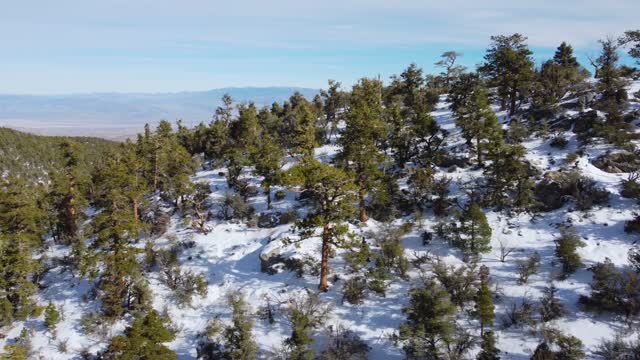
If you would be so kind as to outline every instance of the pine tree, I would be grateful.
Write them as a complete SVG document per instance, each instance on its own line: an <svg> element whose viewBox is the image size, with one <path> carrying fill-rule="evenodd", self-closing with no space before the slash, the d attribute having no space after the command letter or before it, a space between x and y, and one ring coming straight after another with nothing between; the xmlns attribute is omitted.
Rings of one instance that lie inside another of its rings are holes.
<svg viewBox="0 0 640 360"><path fill-rule="evenodd" d="M561 66L571 68L575 68L580 67L576 57L574 55L572 46L563 41L557 48L553 58L553 62Z"/></svg>
<svg viewBox="0 0 640 360"><path fill-rule="evenodd" d="M102 354L101 358L107 360L123 359L152 360L173 360L177 358L176 353L162 344L163 343L172 341L175 337L174 333L166 327L166 320L161 317L154 309L144 316L137 317L130 326L125 329L124 335L112 338L107 350Z"/></svg>
<svg viewBox="0 0 640 360"><path fill-rule="evenodd" d="M53 303L50 302L46 308L45 311L45 315L44 322L46 327L51 331L55 330L56 327L60 320L60 314L56 307Z"/></svg>
<svg viewBox="0 0 640 360"><path fill-rule="evenodd" d="M600 56L596 60L598 82L596 87L602 95L599 100L600 109L607 113L606 119L606 123L602 125L598 124L595 130L598 135L604 137L611 142L620 145L626 143L629 139L629 134L630 126L624 121L622 111L627 101L628 94L626 90L627 82L622 76L622 72L619 63L619 56L617 52L618 46L614 40L609 38L600 42L602 46L602 51Z"/></svg>
<svg viewBox="0 0 640 360"><path fill-rule="evenodd" d="M355 173L355 182L359 189L359 207L360 213L359 218L361 222L366 222L368 218L366 206L366 196L375 186L381 175L380 164L383 160L383 155L380 149L380 139L385 137L385 126L383 120L383 109L381 99L382 85L380 81L363 78L353 88L350 99L350 105L345 116L346 126L340 139L342 151L339 155L344 164L345 168L350 169Z"/></svg>
<svg viewBox="0 0 640 360"><path fill-rule="evenodd" d="M296 93L289 99L290 103L285 104L283 118L283 129L280 135L283 147L292 153L307 158L313 157L315 148L317 144L316 134L317 126L317 119L312 105L300 93Z"/></svg>
<svg viewBox="0 0 640 360"><path fill-rule="evenodd" d="M630 49L629 49L628 53L631 57L635 58L638 64L640 64L640 30L631 30L625 32L624 36L619 39L619 43L622 45L631 45Z"/></svg>
<svg viewBox="0 0 640 360"><path fill-rule="evenodd" d="M324 108L324 114L326 123L324 127L326 132L326 127L331 126L326 140L330 141L332 136L337 132L339 121L343 119L342 110L345 108L347 101L346 95L340 89L341 83L333 80L329 80L327 90L321 90L321 95L323 99Z"/></svg>
<svg viewBox="0 0 640 360"><path fill-rule="evenodd" d="M413 289L410 293L409 305L402 310L407 316L407 321L401 324L397 339L403 342L403 347L408 357L413 358L439 358L443 345L451 340L455 327L453 319L455 312L455 306L451 303L449 295L446 290L432 280L428 280L423 287Z"/></svg>
<svg viewBox="0 0 640 360"><path fill-rule="evenodd" d="M356 189L351 176L344 171L322 163L314 159L304 159L301 163L295 166L285 174L285 182L291 187L302 186L304 191L310 195L314 203L314 207L307 217L295 225L300 231L302 241L315 234L317 227L322 227L321 269L319 289L325 292L328 288L328 279L329 267L328 262L332 246L339 245L348 228L342 222L352 216L355 210L352 203L356 195Z"/></svg>
<svg viewBox="0 0 640 360"><path fill-rule="evenodd" d="M455 51L446 51L440 55L441 60L435 63L435 66L440 67L445 69L441 74L445 79L445 88L448 89L453 78L464 72L465 67L460 65L455 65L458 58L464 55Z"/></svg>
<svg viewBox="0 0 640 360"><path fill-rule="evenodd" d="M101 199L98 204L104 208L94 219L94 226L97 236L93 246L99 249L99 259L104 267L99 283L99 287L102 291L100 295L105 316L118 318L128 311L144 307L148 301L140 271L140 265L136 259L134 250L128 243L138 241L140 228L136 212L135 199L142 196L142 192L146 185L141 177L137 177L126 159L132 155L129 151L129 155L117 153L109 157L104 167L96 178L98 191Z"/></svg>
<svg viewBox="0 0 640 360"><path fill-rule="evenodd" d="M229 145L230 141L230 124L233 119L233 100L227 93L222 97L223 106L217 108L215 112L215 116L209 125L203 140L203 145L205 156L208 159L212 160L217 164L221 163Z"/></svg>
<svg viewBox="0 0 640 360"><path fill-rule="evenodd" d="M471 203L459 217L460 225L458 229L457 237L455 240L456 245L469 255L474 256L487 251L491 250L490 242L492 231L488 223L485 215L480 207L477 203Z"/></svg>
<svg viewBox="0 0 640 360"><path fill-rule="evenodd" d="M557 289L553 283L551 283L543 289L543 296L540 302L540 312L541 318L543 322L547 322L558 318L564 315L565 311L564 305L560 301L556 296Z"/></svg>
<svg viewBox="0 0 640 360"><path fill-rule="evenodd" d="M258 146L252 150L252 159L255 166L255 174L263 177L261 184L267 197L267 208L271 210L272 206L271 187L277 182L281 169L284 165L284 152L266 131L264 132Z"/></svg>
<svg viewBox="0 0 640 360"><path fill-rule="evenodd" d="M0 357L0 358L8 360L25 360L30 359L32 355L31 352L32 350L31 335L29 331L26 327L23 327L19 335L16 339L14 343L5 345L4 350L7 352Z"/></svg>
<svg viewBox="0 0 640 360"><path fill-rule="evenodd" d="M531 360L555 360L556 358L556 354L551 350L549 346L546 342L541 342L536 348L531 358Z"/></svg>
<svg viewBox="0 0 640 360"><path fill-rule="evenodd" d="M301 296L297 295L292 297L287 301L288 305L285 310L284 314L292 328L291 336L284 341L289 351L287 358L294 360L314 360L315 351L311 346L314 340L310 333L325 322L331 310L331 306L321 301L318 293L309 292L305 295Z"/></svg>
<svg viewBox="0 0 640 360"><path fill-rule="evenodd" d="M483 165L483 153L489 149L499 147L502 143L502 131L495 114L491 109L488 97L486 91L480 87L476 87L466 103L466 104L459 108L457 112L456 125L462 129L463 135L469 145L475 143L475 149L477 157L477 164Z"/></svg>
<svg viewBox="0 0 640 360"><path fill-rule="evenodd" d="M485 326L492 326L495 315L494 312L494 307L491 290L489 286L489 280L487 276L483 276L481 280L480 286L478 290L475 298L476 308L476 315L480 323L481 329L481 336L483 336Z"/></svg>
<svg viewBox="0 0 640 360"><path fill-rule="evenodd" d="M520 144L503 144L499 142L487 145L487 159L491 161L484 171L487 181L488 187L485 200L486 204L502 206L513 206L519 209L526 209L534 206L535 202L533 190L534 184L530 179L528 166L524 163L524 158L527 150Z"/></svg>
<svg viewBox="0 0 640 360"><path fill-rule="evenodd" d="M499 355L500 351L496 346L496 342L495 335L493 331L486 331L482 336L481 349L480 353L476 357L477 360L501 360Z"/></svg>
<svg viewBox="0 0 640 360"><path fill-rule="evenodd" d="M580 256L577 252L577 248L585 246L576 232L574 228L562 228L560 237L555 240L556 244L556 248L555 252L563 266L562 269L562 277L565 278L576 271L579 268L583 266Z"/></svg>
<svg viewBox="0 0 640 360"><path fill-rule="evenodd" d="M508 102L509 104L509 115L514 116L517 110L517 102L519 97L525 92L531 81L534 74L533 67L532 53L526 44L527 38L519 34L514 34L509 36L501 35L491 37L492 44L484 57L485 61L478 69L480 73L489 78L490 83L498 88L498 94L505 109Z"/></svg>
<svg viewBox="0 0 640 360"><path fill-rule="evenodd" d="M88 204L85 194L85 188L88 182L87 176L82 171L80 167L79 150L78 145L68 141L64 141L60 146L63 158L63 166L61 170L54 174L51 194L53 205L55 209L57 222L57 231L62 240L67 243L78 239L78 226L81 219L81 214Z"/></svg>
<svg viewBox="0 0 640 360"><path fill-rule="evenodd" d="M256 357L257 349L252 333L253 322L248 304L245 302L244 297L241 293L228 294L227 301L232 308L232 326L226 328L224 333L225 341L225 351L229 359L240 360L252 360Z"/></svg>
<svg viewBox="0 0 640 360"><path fill-rule="evenodd" d="M255 147L259 139L260 133L260 129L258 121L258 115L256 106L252 102L248 105L240 105L238 108L238 119L232 122L230 135L235 146L245 151L252 147Z"/></svg>
<svg viewBox="0 0 640 360"><path fill-rule="evenodd" d="M0 180L0 298L7 299L2 301L3 315L0 323L8 323L13 319L21 320L29 316L35 307L35 301L31 298L37 293L37 285L32 281L34 275L39 269L40 264L33 256L35 250L41 246L44 229L43 221L45 214L40 205L42 201L42 192L27 183L24 179L16 178L9 178L5 181ZM6 311L8 307L7 301L11 304L12 312Z"/></svg>

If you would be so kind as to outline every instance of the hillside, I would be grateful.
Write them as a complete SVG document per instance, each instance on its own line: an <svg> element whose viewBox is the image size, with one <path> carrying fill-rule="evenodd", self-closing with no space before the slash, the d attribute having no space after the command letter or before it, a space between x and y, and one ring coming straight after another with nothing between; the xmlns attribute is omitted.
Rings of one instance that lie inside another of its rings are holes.
<svg viewBox="0 0 640 360"><path fill-rule="evenodd" d="M82 153L82 166L88 169L92 169L97 161L109 150L117 148L117 143L99 138L83 137L60 137L40 136L0 127L0 174L4 175L9 174L24 176L30 179L47 179L47 175L53 169L59 169L62 165L62 154L59 147L62 142L71 141L78 144Z"/></svg>
<svg viewBox="0 0 640 360"><path fill-rule="evenodd" d="M544 174L571 168L578 170L610 193L610 205L596 207L588 211L578 211L571 202L554 211L536 214L522 213L517 215L488 209L486 215L493 232L490 243L492 250L483 256L479 264L488 267L499 295L496 305L496 335L504 359L528 359L540 340L527 325L505 326L511 306L526 301L537 302L549 280L558 271L553 252L561 224L572 224L586 245L578 250L585 266L567 279L555 281L558 296L567 309L567 316L553 321L553 326L580 339L584 343L589 359L602 339L611 338L627 325L615 317L585 312L578 304L578 296L588 294L591 277L587 267L609 258L616 264L626 264L628 251L636 241L623 231L624 222L633 219L637 202L619 196L619 184L627 175L607 173L593 166L593 159L609 150L607 146L598 146L588 150L567 164L565 158L578 148L575 132L567 131L561 134L569 140L567 146L561 151L551 148L547 139L528 139L523 144L527 150L527 160ZM182 268L204 274L209 284L206 297L198 297L188 306L180 307L158 273L151 272L148 279L154 296L153 308L165 311L178 331L176 339L167 345L182 359L195 358L197 340L211 318L218 316L227 320L231 315L224 301L228 293L243 292L252 310L262 309L269 300L275 306L291 297L302 296L316 287L318 275L305 265L301 265L302 275L289 271L286 259L306 259L312 263L318 261L319 238L311 238L297 245L286 245L283 240L295 235L289 223L271 228L259 228L235 221L214 220L206 223L211 232L203 234L188 226L175 214L167 233L155 241L155 249L169 248L178 244L184 247L179 256ZM370 346L369 359L403 359L403 353L389 338L404 319L402 308L407 305L407 293L427 270L424 264L412 267L405 279L394 280L384 296L369 294L361 305L352 305L344 301L341 289L353 274L341 256L345 250L340 250L331 261L333 275L329 292L321 295L322 300L333 304L333 310L325 324L330 327L342 326L354 332ZM59 339L66 341L67 353L61 353L38 320L27 323L35 329L33 341L36 351L51 359L68 359L81 349L92 351L104 348L105 335L86 336L80 325L84 316L98 305L84 297L91 284L55 265L43 280L44 289L38 296L40 302L57 304L65 316L57 328ZM437 228L438 220L426 215L401 241L408 260L413 262L426 257L436 257L450 266L464 266L460 252L438 236L425 246L421 233ZM254 336L261 352L275 351L288 335L288 322L279 314L273 323L255 318ZM449 152L457 154L463 146L460 129L456 128L446 97L442 96L432 115L442 127L450 132ZM191 180L209 185L211 204L217 204L230 190L223 175L226 168L198 172ZM452 180L452 198L464 196L460 190L480 175L480 170L467 167L446 171ZM515 264L535 252L539 253L541 266L525 285L519 282ZM383 223L371 219L365 224L352 224L348 227L358 238L365 237L373 250L376 244L371 234L379 233ZM286 192L286 196L274 203L274 211L285 213L293 210L304 211L296 201L296 192ZM335 144L316 148L315 157L329 162L340 148ZM265 196L255 194L249 201L259 214L267 211ZM54 244L46 253L50 259L62 259L70 249ZM475 329L478 323L462 313L456 319L464 328ZM246 168L241 175L251 183L258 184L260 180ZM326 340L325 333L319 330L316 334L316 347L322 348ZM513 250L506 263L499 260L502 246ZM41 138L22 135L41 151L44 144L35 145ZM18 336L20 326L6 333L8 338ZM508 116L494 107L504 125ZM398 226L412 219L408 217L394 222ZM277 270L265 274L265 264ZM118 324L107 334L113 334L121 328ZM632 90L640 90L640 83L635 83ZM17 134L4 129L4 134ZM271 261L275 253L279 260Z"/></svg>
<svg viewBox="0 0 640 360"><path fill-rule="evenodd" d="M194 125L202 121L209 122L217 106L221 105L221 99L224 94L229 94L239 103L252 101L261 106L284 101L297 90L310 99L319 91L306 88L282 87L248 88L224 88L205 91L198 91L171 93L108 93L57 95L0 95L0 125L24 131L46 135L91 136L120 140L136 134L145 123L156 124L161 118L173 122L181 118L186 125Z"/></svg>
<svg viewBox="0 0 640 360"><path fill-rule="evenodd" d="M602 40L595 79L579 64L571 46L562 42L552 58L537 68L525 36L516 34L493 36L484 60L474 72L455 65L457 52L445 52L449 71L428 76L414 63L388 80L363 77L347 90L330 80L328 89L312 100L297 92L268 108L226 97L212 118L191 127L164 121L143 128L135 140L119 144L88 138L72 139L80 145L57 147L63 138L41 137L1 129L6 172L26 175L0 179L0 345L9 359L182 360L362 360L366 359L459 360L634 360L640 352L640 81L637 70L620 64L614 39ZM56 171L51 183L24 180L45 180L52 169Z"/></svg>

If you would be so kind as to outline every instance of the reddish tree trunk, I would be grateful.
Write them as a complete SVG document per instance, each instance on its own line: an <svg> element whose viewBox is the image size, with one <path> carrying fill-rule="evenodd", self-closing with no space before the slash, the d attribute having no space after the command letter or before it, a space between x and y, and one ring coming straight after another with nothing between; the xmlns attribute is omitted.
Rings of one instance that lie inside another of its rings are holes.
<svg viewBox="0 0 640 360"><path fill-rule="evenodd" d="M360 211L359 218L361 222L366 222L369 218L368 214L367 214L365 198L364 194L361 193L360 196L359 205Z"/></svg>
<svg viewBox="0 0 640 360"><path fill-rule="evenodd" d="M319 290L325 292L328 290L328 263L330 252L330 238L329 240L330 233L329 226L325 225L323 229L322 240L322 251L320 279Z"/></svg>

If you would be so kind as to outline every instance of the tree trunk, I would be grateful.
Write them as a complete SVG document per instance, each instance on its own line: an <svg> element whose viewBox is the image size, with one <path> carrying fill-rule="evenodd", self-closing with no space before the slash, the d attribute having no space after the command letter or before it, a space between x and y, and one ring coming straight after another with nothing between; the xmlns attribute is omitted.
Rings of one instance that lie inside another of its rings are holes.
<svg viewBox="0 0 640 360"><path fill-rule="evenodd" d="M154 155L154 171L153 184L153 188L154 192L158 192L158 184L159 168L158 149L156 148Z"/></svg>
<svg viewBox="0 0 640 360"><path fill-rule="evenodd" d="M272 209L272 205L271 192L270 186L267 186L265 189L265 190L267 197L267 205L268 209Z"/></svg>
<svg viewBox="0 0 640 360"><path fill-rule="evenodd" d="M481 145L480 138L478 135L476 139L476 143L477 161L479 166L482 166L482 160Z"/></svg>
<svg viewBox="0 0 640 360"><path fill-rule="evenodd" d="M133 209L134 223L137 227L139 215L139 203L137 199L134 199L133 202Z"/></svg>
<svg viewBox="0 0 640 360"><path fill-rule="evenodd" d="M330 252L330 238L329 240L330 232L329 225L324 225L323 230L322 236L321 265L320 279L319 290L325 292L328 290L328 263Z"/></svg>
<svg viewBox="0 0 640 360"><path fill-rule="evenodd" d="M368 214L367 213L365 198L364 194L361 191L360 195L359 204L360 211L359 218L361 222L366 222L369 218Z"/></svg>
<svg viewBox="0 0 640 360"><path fill-rule="evenodd" d="M510 98L510 105L509 116L513 116L515 113L516 109L517 91L517 87L515 86L513 86L511 91Z"/></svg>

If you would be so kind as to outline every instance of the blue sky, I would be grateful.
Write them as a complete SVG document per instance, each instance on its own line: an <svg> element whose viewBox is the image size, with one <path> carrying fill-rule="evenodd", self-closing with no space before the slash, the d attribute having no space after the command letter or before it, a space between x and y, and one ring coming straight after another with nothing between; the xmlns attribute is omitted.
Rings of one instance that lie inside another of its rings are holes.
<svg viewBox="0 0 640 360"><path fill-rule="evenodd" d="M166 92L207 89L231 86L290 86L323 87L328 79L335 79L349 85L362 76L387 76L399 72L413 61L429 72L437 72L433 65L443 51L454 50L464 53L462 63L471 67L480 62L491 35L519 32L527 36L538 61L551 56L555 47L563 40L572 44L584 63L587 55L597 53L599 39L639 27L640 0L557 0L553 1L489 0L485 1L373 0L275 0L271 1L155 0L4 0L0 14L0 93L43 94L93 92Z"/></svg>

